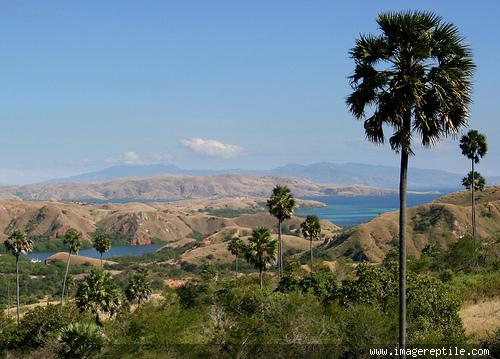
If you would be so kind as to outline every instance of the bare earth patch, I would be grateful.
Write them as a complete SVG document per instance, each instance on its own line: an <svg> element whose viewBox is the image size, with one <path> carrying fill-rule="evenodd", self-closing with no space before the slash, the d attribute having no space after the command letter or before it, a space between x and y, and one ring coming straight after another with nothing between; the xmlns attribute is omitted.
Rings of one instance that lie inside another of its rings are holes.
<svg viewBox="0 0 500 359"><path fill-rule="evenodd" d="M500 327L500 298L492 298L494 299L482 301L477 303L465 304L461 311L459 313L464 325L465 331L468 336L479 337L479 338L487 336L490 332Z"/></svg>

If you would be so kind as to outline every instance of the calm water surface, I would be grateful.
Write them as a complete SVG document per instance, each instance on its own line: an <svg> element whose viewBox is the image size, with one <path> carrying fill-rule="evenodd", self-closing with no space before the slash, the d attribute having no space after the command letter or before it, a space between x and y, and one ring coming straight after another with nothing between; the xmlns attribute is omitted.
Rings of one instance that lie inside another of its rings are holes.
<svg viewBox="0 0 500 359"><path fill-rule="evenodd" d="M123 256L136 256L148 253L154 252L165 244L150 244L152 245L134 246L119 246L113 247L107 252L103 256L104 259L112 257ZM32 252L25 256L30 259L44 261L48 257L54 254L56 252ZM100 254L93 248L85 249L79 251L78 255L95 258L100 258Z"/></svg>
<svg viewBox="0 0 500 359"><path fill-rule="evenodd" d="M397 211L399 208L399 195L384 195L382 196L366 196L350 197L346 196L324 197L308 197L303 199L317 200L325 203L328 206L319 208L309 208L297 211L296 214L300 216L305 216L309 214L316 214L319 218L328 220L338 225L345 226L352 226L369 221L375 217L385 212L392 211ZM409 194L407 200L408 207L422 204L430 202L443 195L441 194L427 194L421 195Z"/></svg>

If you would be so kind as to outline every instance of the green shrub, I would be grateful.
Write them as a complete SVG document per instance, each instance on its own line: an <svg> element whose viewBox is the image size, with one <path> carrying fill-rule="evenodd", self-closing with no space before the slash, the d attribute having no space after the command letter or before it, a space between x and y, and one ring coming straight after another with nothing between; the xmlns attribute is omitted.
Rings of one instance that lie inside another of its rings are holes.
<svg viewBox="0 0 500 359"><path fill-rule="evenodd" d="M180 305L184 308L192 308L200 305L209 301L208 295L209 287L203 284L199 284L188 282L183 285L177 288L176 292L179 298Z"/></svg>
<svg viewBox="0 0 500 359"><path fill-rule="evenodd" d="M78 319L80 316L75 307L70 305L66 305L63 310L59 306L51 305L46 306L39 306L27 312L22 319L18 330L21 338L21 345L30 348L36 348L44 346L55 341L59 333L59 330L73 321Z"/></svg>
<svg viewBox="0 0 500 359"><path fill-rule="evenodd" d="M58 341L62 344L59 352L62 358L81 359L89 359L96 358L101 351L104 344L104 337L99 327L93 323L73 323L62 329L58 337Z"/></svg>

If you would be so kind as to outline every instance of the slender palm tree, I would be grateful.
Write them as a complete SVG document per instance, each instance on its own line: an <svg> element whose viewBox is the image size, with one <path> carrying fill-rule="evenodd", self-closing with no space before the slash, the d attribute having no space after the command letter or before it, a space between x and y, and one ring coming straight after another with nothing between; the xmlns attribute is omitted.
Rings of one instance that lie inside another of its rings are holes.
<svg viewBox="0 0 500 359"><path fill-rule="evenodd" d="M103 265L103 254L109 250L111 248L112 244L111 240L109 238L103 230L97 229L94 234L93 237L93 246L96 250L96 251L100 253L100 258L101 268Z"/></svg>
<svg viewBox="0 0 500 359"><path fill-rule="evenodd" d="M287 219L291 218L294 209L296 205L296 202L290 189L284 185L275 186L269 199L267 202L269 213L278 219L278 238L279 242L278 249L278 268L280 278L283 274L283 252L282 229L282 223Z"/></svg>
<svg viewBox="0 0 500 359"><path fill-rule="evenodd" d="M308 215L303 223L300 224L301 231L304 237L310 240L310 266L312 272L313 270L313 253L312 244L313 240L319 240L321 236L321 227L319 218L315 215Z"/></svg>
<svg viewBox="0 0 500 359"><path fill-rule="evenodd" d="M133 276L128 285L125 292L126 296L129 301L135 301L139 305L143 302L149 299L152 293L151 283L148 278L148 274L147 270L143 269L139 269L139 271Z"/></svg>
<svg viewBox="0 0 500 359"><path fill-rule="evenodd" d="M404 349L406 345L406 204L408 159L412 153L412 139L417 139L425 147L429 147L439 141L442 137L455 136L468 122L474 65L470 48L466 45L456 26L445 22L438 16L430 12L409 11L405 12L381 13L376 20L381 33L360 36L350 54L355 63L355 70L350 79L353 92L346 99L347 106L356 119L363 120L367 139L375 143L383 143L387 140L384 131L388 128L393 130L389 142L393 150L400 154L400 168L399 265L399 346Z"/></svg>
<svg viewBox="0 0 500 359"><path fill-rule="evenodd" d="M33 242L28 238L26 232L16 229L10 234L4 244L6 248L11 254L15 256L16 260L16 297L17 313L16 311L17 324L19 324L20 310L20 296L19 273L19 259L21 255L25 255L33 250Z"/></svg>
<svg viewBox="0 0 500 359"><path fill-rule="evenodd" d="M111 274L100 267L98 267L91 270L89 274L78 286L75 301L77 306L81 312L88 311L95 315L96 324L102 327L102 322L100 316L102 314L107 314L111 316L117 313L121 305L121 296L119 288L115 285Z"/></svg>
<svg viewBox="0 0 500 359"><path fill-rule="evenodd" d="M238 269L238 259L239 255L241 255L243 251L243 243L240 237L233 237L229 242L227 247L231 254L235 255L235 270L237 273Z"/></svg>
<svg viewBox="0 0 500 359"><path fill-rule="evenodd" d="M69 267L71 255L78 253L82 245L81 234L76 230L70 227L65 234L63 243L68 247L68 255L63 283L61 298L61 308L62 310L66 287L66 283L68 274Z"/></svg>
<svg viewBox="0 0 500 359"><path fill-rule="evenodd" d="M266 270L267 266L272 264L276 259L276 241L271 238L271 234L267 228L261 227L256 227L253 231L247 245L243 245L245 257L248 263L253 264L255 268L259 270L260 288L263 289L263 272Z"/></svg>
<svg viewBox="0 0 500 359"><path fill-rule="evenodd" d="M469 130L467 134L462 137L460 141L460 147L462 151L462 154L471 160L471 179L475 177L475 170L474 165L479 163L480 159L486 155L488 149L487 146L486 137L482 134L475 130ZM476 236L476 223L475 200L475 186L470 186L471 194L472 220L472 229L474 239Z"/></svg>

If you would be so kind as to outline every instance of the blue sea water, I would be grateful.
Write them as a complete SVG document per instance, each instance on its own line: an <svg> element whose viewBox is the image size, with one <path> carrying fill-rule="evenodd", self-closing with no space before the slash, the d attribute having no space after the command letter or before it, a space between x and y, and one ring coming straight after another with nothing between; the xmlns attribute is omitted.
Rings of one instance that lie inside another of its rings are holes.
<svg viewBox="0 0 500 359"><path fill-rule="evenodd" d="M375 217L385 212L392 211L397 211L399 208L399 195L368 196L355 196L313 197L301 198L303 199L318 200L328 205L326 207L314 208L307 208L296 212L297 215L304 216L311 214L315 214L321 219L329 220L335 224L342 226L354 226L369 221ZM408 207L422 204L430 202L441 196L441 194L409 194L407 198L407 203Z"/></svg>
<svg viewBox="0 0 500 359"><path fill-rule="evenodd" d="M103 259L114 257L123 256L136 256L148 253L154 252L165 244L149 244L151 245L123 246L119 246L113 247L107 252L103 255ZM56 252L33 252L26 255L27 259L44 261L48 257L54 254ZM95 258L100 258L100 254L93 248L80 250L78 255Z"/></svg>

